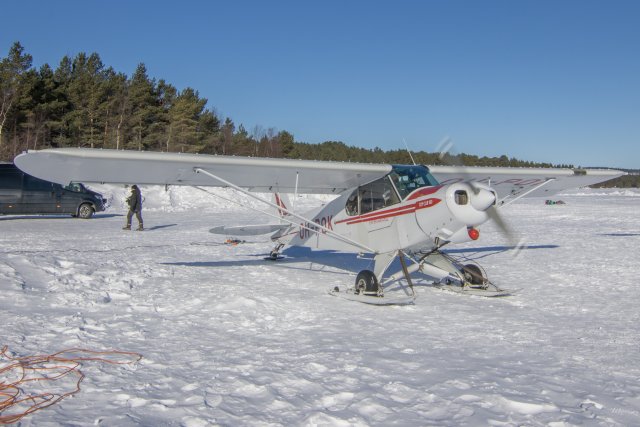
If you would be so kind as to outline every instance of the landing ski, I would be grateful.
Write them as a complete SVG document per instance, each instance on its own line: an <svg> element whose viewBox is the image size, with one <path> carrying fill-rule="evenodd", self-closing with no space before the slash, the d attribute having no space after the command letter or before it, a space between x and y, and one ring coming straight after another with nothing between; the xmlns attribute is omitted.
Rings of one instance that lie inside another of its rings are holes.
<svg viewBox="0 0 640 427"><path fill-rule="evenodd" d="M406 295L394 295L393 292L380 297L358 294L353 293L351 289L341 290L337 287L328 291L329 294L336 297L366 304L382 306L395 305L410 305L415 303L415 297Z"/></svg>
<svg viewBox="0 0 640 427"><path fill-rule="evenodd" d="M490 285L486 287L481 286L469 285L462 286L455 284L436 283L433 286L438 289L457 293L467 295L487 297L504 297L513 295L518 291L512 290L502 289L494 285Z"/></svg>

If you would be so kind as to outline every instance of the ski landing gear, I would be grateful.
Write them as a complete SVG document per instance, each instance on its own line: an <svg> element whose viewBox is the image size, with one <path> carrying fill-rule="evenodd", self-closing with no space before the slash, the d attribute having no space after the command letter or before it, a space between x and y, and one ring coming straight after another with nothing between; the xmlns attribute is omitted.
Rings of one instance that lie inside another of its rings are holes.
<svg viewBox="0 0 640 427"><path fill-rule="evenodd" d="M489 297L498 297L512 295L512 291L502 289L489 281L484 271L479 265L472 263L462 263L446 253L435 250L424 255L418 260L412 257L413 264L407 266L405 253L401 251L375 255L375 271L363 270L357 275L354 287L343 291L338 286L328 293L332 295L364 303L379 305L397 305L412 304L416 297L410 274L419 271L432 279L434 287L462 294ZM397 256L401 264L402 270L380 281L391 263L395 260ZM403 277L406 282L406 287L402 281Z"/></svg>
<svg viewBox="0 0 640 427"><path fill-rule="evenodd" d="M402 251L388 254L378 254L375 258L375 271L365 270L360 271L356 278L354 287L342 291L337 286L329 292L331 295L354 301L376 305L404 305L413 304L416 296L413 288L413 284L406 266L404 255ZM379 280L397 255L402 265L403 272L392 276L383 281ZM407 282L408 288L398 280L404 276ZM398 289L394 289L390 292L384 290L389 290L394 283Z"/></svg>
<svg viewBox="0 0 640 427"><path fill-rule="evenodd" d="M479 265L472 263L464 263L457 260L450 255L438 250L435 250L423 256L419 262L420 270L429 275L435 277L434 286L437 288L463 294L490 297L499 297L512 295L513 291L502 289L488 280L485 272ZM438 270L449 274L443 275L433 274Z"/></svg>
<svg viewBox="0 0 640 427"><path fill-rule="evenodd" d="M356 277L354 293L357 294L373 296L382 296L378 294L382 291L375 275L372 271L368 270L363 270Z"/></svg>

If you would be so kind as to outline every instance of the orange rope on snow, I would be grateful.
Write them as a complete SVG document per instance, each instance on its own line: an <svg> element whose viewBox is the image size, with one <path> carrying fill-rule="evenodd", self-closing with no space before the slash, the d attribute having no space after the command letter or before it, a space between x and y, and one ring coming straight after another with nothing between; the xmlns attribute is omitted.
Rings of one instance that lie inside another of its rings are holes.
<svg viewBox="0 0 640 427"><path fill-rule="evenodd" d="M8 354L8 349L5 345L0 351L0 424L15 423L27 415L36 411L50 406L80 391L80 384L86 375L80 370L81 362L92 361L119 365L135 363L142 359L142 355L138 353L113 350L105 351L96 351L78 348L72 348L48 355L13 357ZM55 385L62 389L64 385L74 388L70 391L35 391L46 382L54 382L65 379L72 379L69 383ZM28 385L35 390L27 391ZM7 414L7 410L13 410L12 414Z"/></svg>
<svg viewBox="0 0 640 427"><path fill-rule="evenodd" d="M244 241L237 239L227 238L224 243L227 245L237 246L238 244L243 243L244 243Z"/></svg>

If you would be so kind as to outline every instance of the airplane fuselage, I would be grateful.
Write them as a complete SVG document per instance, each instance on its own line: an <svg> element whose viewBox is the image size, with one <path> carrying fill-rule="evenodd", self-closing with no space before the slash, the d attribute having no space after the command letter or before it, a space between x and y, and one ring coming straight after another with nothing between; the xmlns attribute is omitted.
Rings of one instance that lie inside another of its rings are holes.
<svg viewBox="0 0 640 427"><path fill-rule="evenodd" d="M457 183L450 185L440 185L428 175L428 170L422 166L408 167L404 166L384 177L371 183L347 191L325 205L305 214L306 218L312 218L312 222L303 222L274 237L280 242L291 245L333 250L354 251L354 247L349 241L336 239L329 231L333 232L371 248L377 253L391 252L399 249L408 250L435 248L439 241L446 241L461 230L477 226L488 220L488 216L484 211L496 198L488 189L482 188L479 196L466 183ZM403 185L403 176L409 172L422 172L422 177L416 186ZM481 202L482 206L472 202L481 197L488 199Z"/></svg>

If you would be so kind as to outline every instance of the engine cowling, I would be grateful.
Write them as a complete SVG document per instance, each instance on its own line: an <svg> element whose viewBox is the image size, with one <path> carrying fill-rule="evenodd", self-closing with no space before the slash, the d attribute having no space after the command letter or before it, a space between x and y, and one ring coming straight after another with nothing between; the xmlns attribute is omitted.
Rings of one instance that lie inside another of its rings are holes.
<svg viewBox="0 0 640 427"><path fill-rule="evenodd" d="M446 200L447 206L456 219L467 227L473 227L481 225L489 219L489 215L487 211L496 201L496 194L490 187L480 184L457 183L449 186L446 192Z"/></svg>
<svg viewBox="0 0 640 427"><path fill-rule="evenodd" d="M491 188L480 184L456 183L441 188L424 202L419 200L418 204L427 202L431 200L438 200L438 204L431 209L416 209L416 220L421 229L431 238L439 237L441 239L449 241L453 240L460 241L469 238L468 231L488 221L490 217L487 210L496 203L496 194Z"/></svg>

